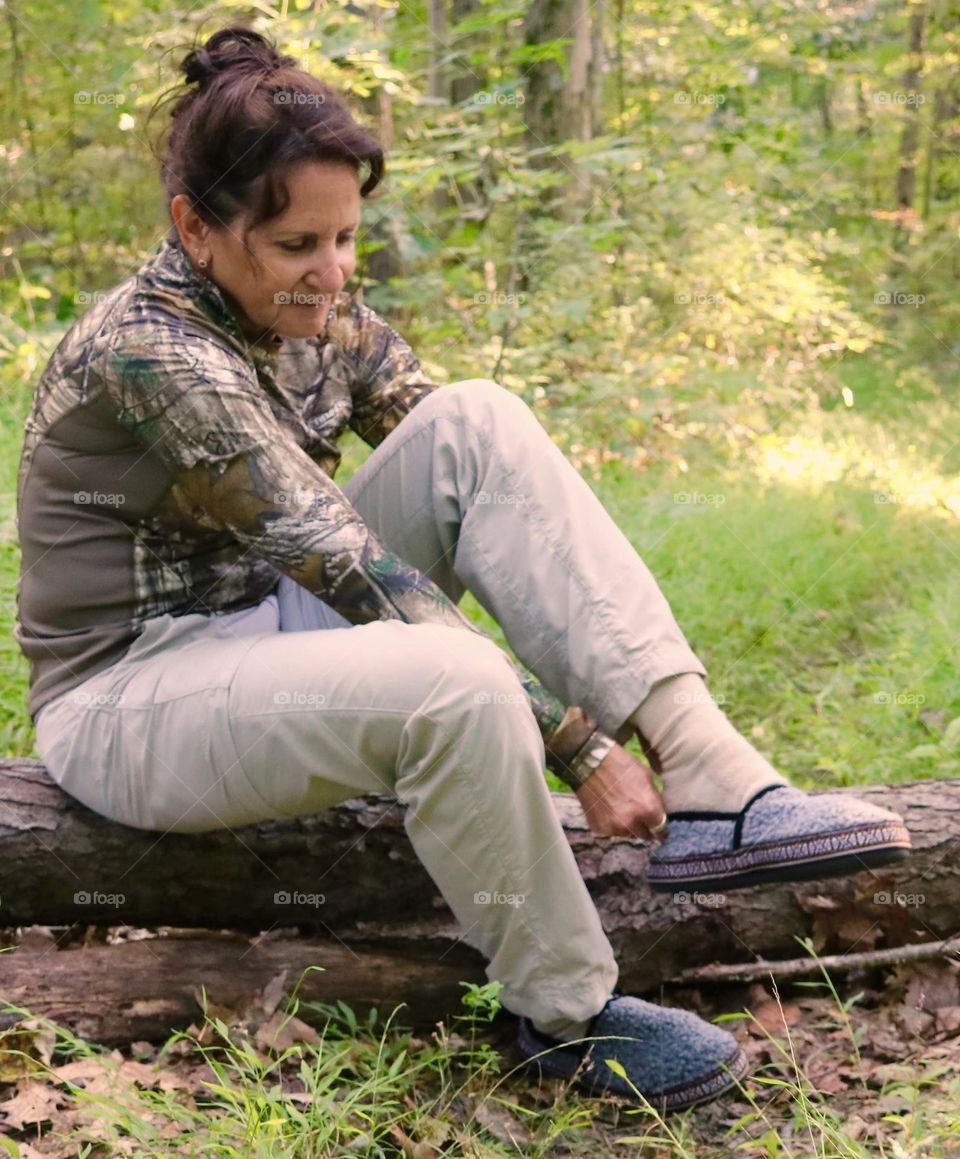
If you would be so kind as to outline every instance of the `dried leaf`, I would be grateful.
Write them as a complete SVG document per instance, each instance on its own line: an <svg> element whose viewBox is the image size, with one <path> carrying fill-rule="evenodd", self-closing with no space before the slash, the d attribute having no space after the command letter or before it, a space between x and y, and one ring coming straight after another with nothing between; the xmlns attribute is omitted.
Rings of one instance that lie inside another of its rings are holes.
<svg viewBox="0 0 960 1159"><path fill-rule="evenodd" d="M787 1027L795 1025L802 1016L802 1011L796 1003L789 1002L780 1004L774 998L764 1002L752 1011L753 1016L764 1030L772 1034L782 1031Z"/></svg>
<svg viewBox="0 0 960 1159"><path fill-rule="evenodd" d="M0 1104L0 1124L6 1128L19 1131L29 1127L34 1128L44 1123L52 1122L54 1115L69 1102L70 1097L49 1084L33 1081L27 1081L12 1098Z"/></svg>
<svg viewBox="0 0 960 1159"><path fill-rule="evenodd" d="M401 1149L402 1154L410 1159L435 1159L440 1155L439 1151L429 1144L412 1140L399 1126L395 1125L390 1128L391 1134Z"/></svg>
<svg viewBox="0 0 960 1159"><path fill-rule="evenodd" d="M286 979L289 971L285 968L268 982L257 999L257 1004L266 1018L270 1018L277 1009L284 997L286 986Z"/></svg>
<svg viewBox="0 0 960 1159"><path fill-rule="evenodd" d="M960 1005L955 1006L941 1006L936 1013L936 1028L938 1032L947 1036L952 1036L960 1033Z"/></svg>
<svg viewBox="0 0 960 1159"><path fill-rule="evenodd" d="M477 1102L474 1108L474 1117L478 1123L501 1143L516 1148L529 1143L531 1139L529 1133L520 1121L505 1107L486 1099Z"/></svg>
<svg viewBox="0 0 960 1159"><path fill-rule="evenodd" d="M915 995L924 1010L934 1013L941 1008L960 1004L960 976L958 976L956 964L949 961L932 960L917 964L914 978L908 991L908 995Z"/></svg>
<svg viewBox="0 0 960 1159"><path fill-rule="evenodd" d="M0 1032L0 1083L9 1083L44 1070L49 1061L56 1042L56 1030L39 1019L26 1018L17 1022L10 1028Z"/></svg>
<svg viewBox="0 0 960 1159"><path fill-rule="evenodd" d="M314 1044L321 1041L321 1036L315 1029L296 1017L286 1015L281 1011L276 1011L270 1019L257 1029L255 1037L256 1044L264 1049L271 1049L280 1054L298 1043Z"/></svg>

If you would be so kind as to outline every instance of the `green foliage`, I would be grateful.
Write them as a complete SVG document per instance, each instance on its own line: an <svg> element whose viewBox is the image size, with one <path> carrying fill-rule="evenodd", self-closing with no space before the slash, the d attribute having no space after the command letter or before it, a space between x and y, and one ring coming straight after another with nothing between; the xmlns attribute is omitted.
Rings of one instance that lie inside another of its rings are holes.
<svg viewBox="0 0 960 1159"><path fill-rule="evenodd" d="M394 138L387 188L367 206L368 257L391 241L403 262L403 277L370 290L371 304L389 310L440 375L494 374L568 426L588 424L593 441L625 456L636 453L659 418L708 436L729 418L740 442L777 421L784 408L813 407L837 393L833 367L884 343L936 361L956 358L957 297L950 283L960 173L947 108L955 87L956 15L944 5L929 18L920 92L905 91L906 7L809 7L744 0L718 8L693 0L679 5L633 0L607 30L609 60L597 119L605 131L588 142L531 139L523 110L532 66L549 59L566 62L570 35L528 45L521 32L529 4L484 0L449 26L436 51L438 67L474 83L478 91L458 102L426 95L431 51L426 4L328 5L225 2L185 8L177 21L159 1L51 6L45 0L28 11L8 3L0 63L8 90L0 130L9 219L0 237L1 309L29 324L51 316L67 322L146 255L167 228L151 146L164 119L147 126L146 115L190 40L229 20L248 19L372 115L388 100ZM895 215L893 180L903 126L915 112L924 120L921 195L908 220ZM734 390L741 367L755 372Z"/></svg>

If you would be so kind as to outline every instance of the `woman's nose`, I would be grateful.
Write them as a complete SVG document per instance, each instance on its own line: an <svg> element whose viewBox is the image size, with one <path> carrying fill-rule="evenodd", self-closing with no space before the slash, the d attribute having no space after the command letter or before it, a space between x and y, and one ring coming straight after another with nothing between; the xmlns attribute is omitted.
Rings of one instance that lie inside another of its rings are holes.
<svg viewBox="0 0 960 1159"><path fill-rule="evenodd" d="M339 292L343 287L345 280L344 271L334 259L312 267L304 277L304 282L319 293L330 294Z"/></svg>

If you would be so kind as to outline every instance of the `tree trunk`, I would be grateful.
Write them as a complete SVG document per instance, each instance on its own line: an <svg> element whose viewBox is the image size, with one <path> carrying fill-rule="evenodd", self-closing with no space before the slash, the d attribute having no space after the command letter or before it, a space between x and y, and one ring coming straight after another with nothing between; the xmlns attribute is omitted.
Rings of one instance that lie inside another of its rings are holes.
<svg viewBox="0 0 960 1159"><path fill-rule="evenodd" d="M443 1016L457 1013L463 980L485 981L480 956L461 947L440 961L436 955L392 954L376 947L357 951L337 942L288 938L260 940L173 929L156 938L56 951L52 942L46 947L18 948L0 955L0 1030L16 1019L3 1011L3 1003L49 1018L87 1040L108 1045L165 1039L174 1031L202 1024L204 993L210 1015L244 1018L260 1002L260 996L281 974L283 996L295 994L301 1001L334 1003L341 999L360 1011L376 1007L384 1017L402 1003L399 1022L428 1028ZM308 1024L312 1017L304 1010L298 1016Z"/></svg>
<svg viewBox="0 0 960 1159"><path fill-rule="evenodd" d="M371 240L381 243L379 248L364 254L362 271L376 283L384 284L402 275L403 269L394 215L396 211L391 208L392 199L388 194L380 201L376 196L369 202L365 214L368 224L364 227ZM375 120L378 138L388 157L392 148L394 135L392 99L381 82L363 102L366 111ZM380 46L385 44L382 8L375 2L366 8ZM379 49L380 58L386 59L385 47Z"/></svg>
<svg viewBox="0 0 960 1159"><path fill-rule="evenodd" d="M435 1018L458 1007L461 980L483 980L482 959L458 940L462 933L406 838L401 804L381 797L350 801L318 815L201 834L167 834L124 827L95 814L62 792L39 763L21 758L0 764L0 912L5 926L193 927L202 936L192 948L150 940L144 950L121 946L55 952L18 949L0 955L0 998L45 1013L52 1010L120 1034L118 1015L130 1022L132 1037L148 1037L145 1027L185 1025L197 1012L188 998L205 983L213 1001L229 1003L260 986L280 962L291 967L291 988L306 964L321 964L328 972L312 978L310 993L361 1004L406 1002ZM640 841L603 839L590 834L575 796L556 793L554 803L621 967L620 984L625 991L645 992L699 964L796 956L798 937L814 937L825 952L924 941L957 934L960 891L954 857L960 835L960 780L834 790L878 802L903 814L914 838L914 855L899 865L846 878L703 896L653 894L646 886L647 847ZM279 928L327 938L325 942L289 941L274 953L210 940L210 930L271 931Z"/></svg>
<svg viewBox="0 0 960 1159"><path fill-rule="evenodd" d="M561 143L571 140L590 141L601 118L595 107L599 92L596 75L603 65L602 25L600 14L592 10L588 0L531 0L524 23L524 41L526 45L539 47L556 40L571 40L564 50L564 64L554 57L531 63L526 70L527 84L524 108L527 128L535 146Z"/></svg>
<svg viewBox="0 0 960 1159"><path fill-rule="evenodd" d="M949 207L955 202L958 190L954 158L960 153L960 75L948 55L941 50L938 58L934 53L934 59L939 61L941 73L939 80L934 83L934 102L928 137L925 163L922 214L925 220L931 218L938 203L946 202ZM955 44L960 26L960 3L955 2L938 8L934 19L941 36L949 43Z"/></svg>
<svg viewBox="0 0 960 1159"><path fill-rule="evenodd" d="M450 96L452 103L457 104L467 100L487 87L485 67L469 60L470 49L477 44L477 33L456 34L457 25L475 15L479 6L478 0L453 0L451 14L453 27L451 31L457 51L451 66Z"/></svg>
<svg viewBox="0 0 960 1159"><path fill-rule="evenodd" d="M899 153L900 157L896 180L896 199L898 208L902 211L912 210L915 204L916 176L921 132L920 99L921 73L923 65L923 58L926 9L924 5L913 5L910 13L908 39L908 61L903 78L905 106L905 121L901 136Z"/></svg>
<svg viewBox="0 0 960 1159"><path fill-rule="evenodd" d="M443 62L447 52L446 0L428 0L428 22L430 33L430 48L428 68L428 92L431 97L438 100L446 98L445 69Z"/></svg>
<svg viewBox="0 0 960 1159"><path fill-rule="evenodd" d="M604 61L602 8L585 0L531 0L524 22L524 41L527 46L542 46L556 40L571 40L563 50L564 64L554 57L533 62L527 67L524 115L527 132L532 148L540 149L573 141L589 141L603 128L599 105L601 93L601 77ZM567 217L572 207L589 198L589 179L571 159L545 152L537 161L542 165L560 166L571 178L565 206Z"/></svg>
<svg viewBox="0 0 960 1159"><path fill-rule="evenodd" d="M824 136L828 138L832 136L834 130L832 108L832 95L830 82L827 77L822 77L818 89L818 104Z"/></svg>

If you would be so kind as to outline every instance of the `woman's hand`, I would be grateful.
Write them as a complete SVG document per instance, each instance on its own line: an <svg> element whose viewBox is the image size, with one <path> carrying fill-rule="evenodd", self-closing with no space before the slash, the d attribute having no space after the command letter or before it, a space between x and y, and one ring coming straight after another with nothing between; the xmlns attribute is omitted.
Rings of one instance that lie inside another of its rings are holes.
<svg viewBox="0 0 960 1159"><path fill-rule="evenodd" d="M576 791L591 831L602 836L618 836L639 838L652 841L664 840L665 833L652 834L651 830L665 820L665 810L662 799L653 782L651 771L619 745L615 745L593 773Z"/></svg>

